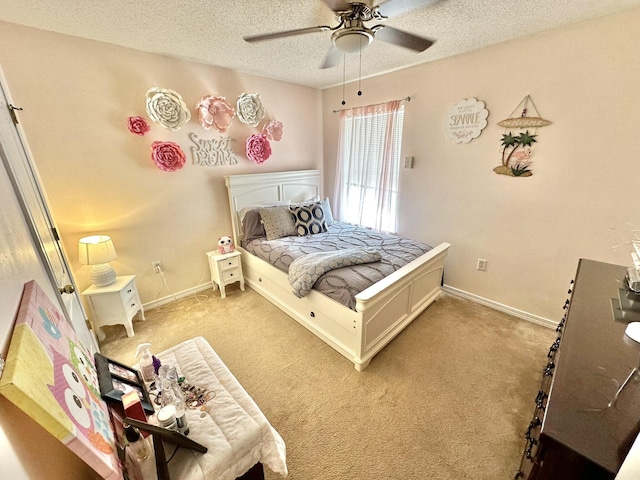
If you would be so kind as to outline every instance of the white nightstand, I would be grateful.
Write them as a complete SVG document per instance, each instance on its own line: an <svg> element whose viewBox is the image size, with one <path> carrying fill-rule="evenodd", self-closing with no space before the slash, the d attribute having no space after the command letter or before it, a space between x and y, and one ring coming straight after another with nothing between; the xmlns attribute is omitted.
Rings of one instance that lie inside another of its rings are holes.
<svg viewBox="0 0 640 480"><path fill-rule="evenodd" d="M86 299L90 309L94 327L100 340L104 340L105 336L102 326L121 324L125 326L128 338L134 336L132 320L136 313L140 310L142 320L146 320L135 282L135 275L118 276L113 284L103 287L93 285L81 293Z"/></svg>
<svg viewBox="0 0 640 480"><path fill-rule="evenodd" d="M212 284L215 291L217 285L220 289L222 298L226 298L225 286L236 282L240 282L240 289L244 292L244 280L241 263L241 253L238 251L222 254L216 251L207 252L211 274Z"/></svg>

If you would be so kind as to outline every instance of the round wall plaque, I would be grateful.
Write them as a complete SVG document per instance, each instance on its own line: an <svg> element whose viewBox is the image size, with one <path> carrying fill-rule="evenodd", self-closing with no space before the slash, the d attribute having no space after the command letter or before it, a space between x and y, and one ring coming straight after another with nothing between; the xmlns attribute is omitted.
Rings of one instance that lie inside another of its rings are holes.
<svg viewBox="0 0 640 480"><path fill-rule="evenodd" d="M455 143L468 143L473 139L478 137L486 126L489 113L485 107L485 103L474 98L470 98L461 101L451 106L446 115L444 121L443 128L448 139Z"/></svg>

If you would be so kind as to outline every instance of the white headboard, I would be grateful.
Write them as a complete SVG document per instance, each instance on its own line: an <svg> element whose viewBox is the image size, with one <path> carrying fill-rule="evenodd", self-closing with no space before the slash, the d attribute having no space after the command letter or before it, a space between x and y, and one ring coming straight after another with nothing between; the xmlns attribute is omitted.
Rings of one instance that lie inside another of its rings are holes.
<svg viewBox="0 0 640 480"><path fill-rule="evenodd" d="M233 233L235 245L240 245L242 234L239 213L246 206L275 201L283 201L300 202L316 196L320 197L322 182L320 170L304 170L300 171L257 174L236 175L224 176L228 192Z"/></svg>

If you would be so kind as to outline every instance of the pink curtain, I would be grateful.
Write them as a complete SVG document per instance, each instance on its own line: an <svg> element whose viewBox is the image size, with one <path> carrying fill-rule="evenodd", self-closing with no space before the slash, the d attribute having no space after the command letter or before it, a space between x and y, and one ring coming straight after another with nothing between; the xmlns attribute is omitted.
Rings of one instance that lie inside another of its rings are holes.
<svg viewBox="0 0 640 480"><path fill-rule="evenodd" d="M399 100L340 111L339 136L335 192L335 202L336 217L342 221L356 224L384 232L394 232L396 227L396 214L398 179L400 160L403 116L404 108Z"/></svg>

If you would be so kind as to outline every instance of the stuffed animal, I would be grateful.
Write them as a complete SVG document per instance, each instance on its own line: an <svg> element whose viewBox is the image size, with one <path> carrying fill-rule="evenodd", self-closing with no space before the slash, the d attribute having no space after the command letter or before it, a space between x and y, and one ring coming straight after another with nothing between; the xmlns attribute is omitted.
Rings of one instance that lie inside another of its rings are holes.
<svg viewBox="0 0 640 480"><path fill-rule="evenodd" d="M227 236L224 236L219 238L218 243L218 250L220 254L229 253L234 251L234 247L233 242L231 238Z"/></svg>

